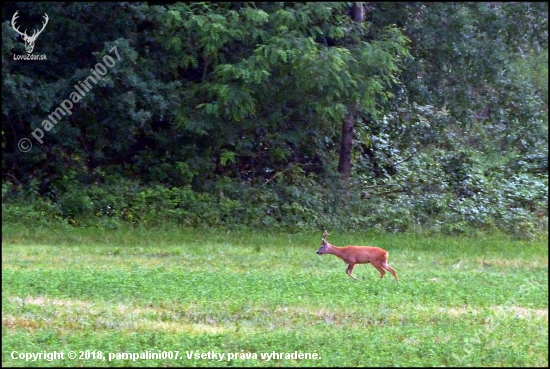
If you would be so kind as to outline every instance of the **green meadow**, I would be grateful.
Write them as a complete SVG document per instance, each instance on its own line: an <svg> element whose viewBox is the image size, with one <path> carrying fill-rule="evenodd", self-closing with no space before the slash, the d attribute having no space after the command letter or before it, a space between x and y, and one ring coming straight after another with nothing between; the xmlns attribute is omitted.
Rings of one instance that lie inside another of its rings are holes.
<svg viewBox="0 0 550 369"><path fill-rule="evenodd" d="M519 241L504 235L432 236L359 232L344 234L333 230L327 240L335 245L376 245L389 251L389 264L398 272L400 279L397 283L388 272L383 280L371 265L357 265L353 273L361 280L353 281L345 273L345 264L333 255L316 255L322 232L286 233L282 231L202 229L127 229L107 230L57 226L36 228L4 224L2 238L2 366L548 366L548 236L531 241Z"/></svg>

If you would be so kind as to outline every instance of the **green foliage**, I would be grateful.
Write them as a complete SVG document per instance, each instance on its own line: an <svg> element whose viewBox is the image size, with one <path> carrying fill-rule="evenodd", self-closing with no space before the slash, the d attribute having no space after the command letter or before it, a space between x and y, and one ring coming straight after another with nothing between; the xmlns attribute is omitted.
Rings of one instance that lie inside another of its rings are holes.
<svg viewBox="0 0 550 369"><path fill-rule="evenodd" d="M476 228L490 232L499 229L521 238L532 238L546 229L547 205L547 176L517 175L496 176L491 172L476 172L478 161L483 159L472 151L444 157L443 153L436 159L431 156L418 155L399 171L399 175L374 178L369 182L358 182L353 185L362 190L358 193L353 192L351 202L342 195L337 180L320 182L315 175L306 173L300 166L292 166L288 170L274 173L268 183L260 187L227 179L218 182L207 192L195 192L190 185L174 187L144 185L135 181L121 180L116 177L105 177L100 183L91 185L84 189L77 187L66 189L55 205L42 200L36 203L36 209L26 214L21 214L24 202L13 197L3 203L3 221L9 224L25 219L32 223L38 214L46 215L41 222L51 219L65 219L80 226L118 227L125 223L154 227L165 224L202 226L241 225L256 228L276 229L280 227L290 230L331 228L349 231L356 229L378 229L393 232L441 232L451 234L467 233ZM396 176L400 181L400 185L394 185Z"/></svg>
<svg viewBox="0 0 550 369"><path fill-rule="evenodd" d="M54 224L63 220L63 215L56 206L49 201L39 196L38 185L37 181L32 181L26 191L17 191L13 189L13 185L9 182L3 182L2 187L2 220L3 224L12 224L19 223L32 225L33 224L37 225Z"/></svg>
<svg viewBox="0 0 550 369"><path fill-rule="evenodd" d="M548 49L541 49L538 51L529 52L526 56L522 53L510 67L512 78L516 80L518 84L525 83L535 88L535 95L540 97L541 104L540 109L542 110L547 109L548 103ZM546 124L547 122L547 114L546 116Z"/></svg>
<svg viewBox="0 0 550 369"><path fill-rule="evenodd" d="M428 232L465 233L472 229L505 230L519 237L532 237L547 230L548 140L547 3L365 3L366 21L353 21L351 3L190 3L155 6L125 3L6 3L1 7L6 15L20 10L22 24L29 25L44 12L52 19L37 45L37 52L48 55L48 61L29 63L13 60L12 54L24 53L24 44L8 22L3 22L2 167L4 221L56 222L113 228L125 223L155 225L164 223L198 225L237 224L247 226L307 229L332 226L340 229L379 228L394 232ZM75 89L114 48L120 56L99 82L45 135L43 144L33 141L32 133ZM336 171L343 119L355 116L349 196L344 196ZM18 140L30 137L34 147L25 154L18 149Z"/></svg>

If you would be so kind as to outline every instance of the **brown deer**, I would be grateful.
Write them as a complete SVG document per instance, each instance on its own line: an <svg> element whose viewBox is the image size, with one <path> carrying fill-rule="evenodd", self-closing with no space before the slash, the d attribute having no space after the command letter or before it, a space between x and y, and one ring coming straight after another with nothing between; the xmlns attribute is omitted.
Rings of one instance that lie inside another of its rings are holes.
<svg viewBox="0 0 550 369"><path fill-rule="evenodd" d="M331 245L326 239L328 232L325 230L323 234L321 247L317 250L317 254L332 254L343 260L348 266L346 272L350 277L356 280L359 279L352 275L352 272L356 264L366 264L371 263L380 273L382 278L385 276L386 270L393 274L393 275L398 282L398 277L396 271L387 263L388 257L388 252L378 247L362 246L351 246L339 247Z"/></svg>

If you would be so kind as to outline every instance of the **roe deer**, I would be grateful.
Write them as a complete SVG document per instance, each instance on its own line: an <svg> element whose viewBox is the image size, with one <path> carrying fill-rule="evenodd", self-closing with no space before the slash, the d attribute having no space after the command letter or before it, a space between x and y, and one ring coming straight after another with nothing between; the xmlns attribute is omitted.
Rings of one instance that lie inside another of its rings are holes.
<svg viewBox="0 0 550 369"><path fill-rule="evenodd" d="M396 271L388 265L387 261L388 257L388 252L378 247L362 246L353 246L337 247L332 245L326 240L326 236L329 235L325 229L323 235L321 247L317 250L317 254L332 254L343 260L348 266L346 273L352 278L356 280L359 279L352 275L352 272L356 264L362 264L371 263L380 273L382 279L387 271L386 270L393 274L393 275L398 282L398 277Z"/></svg>

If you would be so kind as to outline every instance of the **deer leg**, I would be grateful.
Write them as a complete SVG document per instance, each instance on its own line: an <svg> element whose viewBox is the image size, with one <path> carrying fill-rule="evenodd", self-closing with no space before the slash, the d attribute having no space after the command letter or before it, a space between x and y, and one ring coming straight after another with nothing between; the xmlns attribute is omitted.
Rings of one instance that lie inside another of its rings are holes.
<svg viewBox="0 0 550 369"><path fill-rule="evenodd" d="M380 278L383 278L386 272L382 266L376 263L371 264L380 272L381 276Z"/></svg>
<svg viewBox="0 0 550 369"><path fill-rule="evenodd" d="M396 280L398 281L398 277L396 271L387 264L387 262L383 262L381 267L387 270L391 273L392 273Z"/></svg>
<svg viewBox="0 0 550 369"><path fill-rule="evenodd" d="M358 278L354 277L352 274L352 272L354 268L355 264L353 263L349 263L346 272L350 277L356 280L358 280Z"/></svg>

